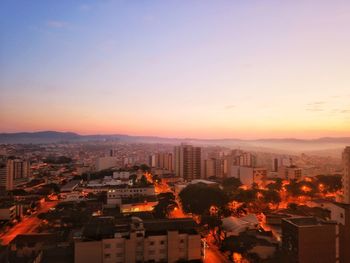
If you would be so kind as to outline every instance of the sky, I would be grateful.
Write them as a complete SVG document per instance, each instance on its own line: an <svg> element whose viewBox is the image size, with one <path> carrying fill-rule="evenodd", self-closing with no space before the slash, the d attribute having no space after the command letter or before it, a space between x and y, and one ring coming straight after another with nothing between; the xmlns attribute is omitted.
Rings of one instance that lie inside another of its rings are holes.
<svg viewBox="0 0 350 263"><path fill-rule="evenodd" d="M0 5L0 132L36 131L45 130L70 131L82 134L113 134L148 135L168 137L224 138L314 138L328 136L350 136L350 1L308 0L265 1L257 0L181 1L101 0L97 1L45 0L1 0Z"/></svg>

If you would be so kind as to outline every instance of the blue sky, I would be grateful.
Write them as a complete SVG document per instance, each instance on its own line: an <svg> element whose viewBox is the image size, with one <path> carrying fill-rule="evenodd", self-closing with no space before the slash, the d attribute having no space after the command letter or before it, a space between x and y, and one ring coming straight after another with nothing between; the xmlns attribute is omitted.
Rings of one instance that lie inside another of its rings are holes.
<svg viewBox="0 0 350 263"><path fill-rule="evenodd" d="M84 133L121 133L168 136L213 138L226 137L299 137L342 136L350 133L350 50L350 3L346 1L110 1L5 1L0 2L0 89L1 131L69 130Z"/></svg>

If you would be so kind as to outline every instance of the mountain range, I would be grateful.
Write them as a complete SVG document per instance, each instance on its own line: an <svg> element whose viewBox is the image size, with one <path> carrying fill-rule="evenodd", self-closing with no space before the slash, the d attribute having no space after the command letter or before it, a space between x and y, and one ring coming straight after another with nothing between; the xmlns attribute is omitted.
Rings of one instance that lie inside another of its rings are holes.
<svg viewBox="0 0 350 263"><path fill-rule="evenodd" d="M315 139L302 139L288 138L278 139L274 138L266 139L246 140L233 138L217 139L176 138L171 138L148 136L132 136L120 134L104 135L81 135L76 133L70 132L44 131L38 132L3 133L0 133L0 144L42 144L47 143L70 142L108 141L114 141L134 143L165 143L172 144L189 143L199 145L215 145L240 148L250 150L278 151L281 152L309 152L314 151L320 153L324 152L325 154L336 151L337 156L346 145L350 145L350 137L326 137Z"/></svg>

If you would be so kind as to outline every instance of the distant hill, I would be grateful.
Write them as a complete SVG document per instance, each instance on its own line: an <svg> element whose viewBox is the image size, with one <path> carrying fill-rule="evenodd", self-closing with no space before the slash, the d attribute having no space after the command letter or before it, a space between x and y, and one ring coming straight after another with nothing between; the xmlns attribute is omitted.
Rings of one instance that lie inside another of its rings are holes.
<svg viewBox="0 0 350 263"><path fill-rule="evenodd" d="M40 131L42 132L32 132L10 133L0 133L0 143L20 144L31 143L49 143L63 141L73 141L81 139L81 135L75 133L69 132L44 131Z"/></svg>
<svg viewBox="0 0 350 263"><path fill-rule="evenodd" d="M119 141L126 142L149 143L166 143L173 144L188 143L204 145L216 145L253 150L263 150L294 153L301 152L322 152L325 156L329 150L329 152L333 151L339 152L339 150L350 144L350 137L327 137L316 139L309 139L311 140L290 138L278 139L274 138L253 140L231 139L206 139L184 138L168 138L148 136L132 136L120 134L108 135L82 135L71 132L42 131L40 132L3 133L0 133L0 144L26 144L30 143L35 144L65 142L103 141Z"/></svg>

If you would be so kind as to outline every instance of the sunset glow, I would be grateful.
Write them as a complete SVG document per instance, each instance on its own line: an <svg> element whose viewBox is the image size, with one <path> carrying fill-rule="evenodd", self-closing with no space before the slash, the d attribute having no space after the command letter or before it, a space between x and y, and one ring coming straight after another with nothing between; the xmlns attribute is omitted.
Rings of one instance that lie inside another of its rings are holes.
<svg viewBox="0 0 350 263"><path fill-rule="evenodd" d="M4 1L0 13L1 44L0 49L0 113L1 132L52 130L77 132L83 134L123 134L174 137L221 138L263 138L280 137L314 138L328 136L348 136L350 132L350 82L349 78L350 58L349 46L350 4L345 1L295 1L279 3L275 1L223 1L220 5L211 1L138 2L120 1L34 1Z"/></svg>

